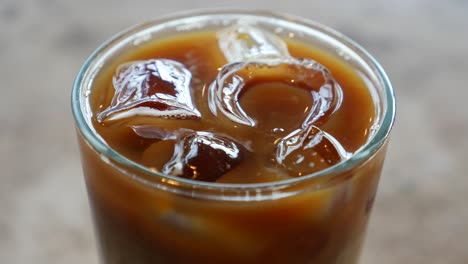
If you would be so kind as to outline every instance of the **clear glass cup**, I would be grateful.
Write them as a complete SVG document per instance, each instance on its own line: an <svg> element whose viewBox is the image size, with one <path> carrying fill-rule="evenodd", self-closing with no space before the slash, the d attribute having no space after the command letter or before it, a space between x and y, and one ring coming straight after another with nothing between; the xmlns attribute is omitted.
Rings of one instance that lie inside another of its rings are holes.
<svg viewBox="0 0 468 264"><path fill-rule="evenodd" d="M261 263L326 263L357 264L384 160L386 145L395 115L395 99L389 79L378 62L361 47L340 33L317 23L294 17L266 12L256 12L216 10L212 11L193 11L153 21L134 27L119 34L99 47L86 61L77 76L72 93L72 107L76 124L84 174L98 238L102 263ZM254 184L225 184L201 182L160 174L126 158L108 146L92 127L91 120L92 114L89 99L95 77L118 57L147 41L177 33L219 29L239 19L253 21L265 28L294 34L299 41L315 46L339 57L351 66L363 79L371 92L376 109L376 115L372 138L350 158L327 169L302 177L283 181Z"/></svg>

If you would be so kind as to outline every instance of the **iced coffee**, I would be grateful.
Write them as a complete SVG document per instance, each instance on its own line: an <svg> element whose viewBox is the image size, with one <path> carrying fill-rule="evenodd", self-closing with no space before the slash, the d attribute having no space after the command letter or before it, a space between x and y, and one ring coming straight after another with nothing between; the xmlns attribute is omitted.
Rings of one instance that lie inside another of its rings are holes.
<svg viewBox="0 0 468 264"><path fill-rule="evenodd" d="M261 14L212 12L186 15L149 23L123 33L100 48L87 62L77 79L73 96L74 115L77 120L84 173L103 263L274 263L357 264L384 159L386 141L394 116L392 91L385 74L372 58L342 36L319 25L269 14Z"/></svg>

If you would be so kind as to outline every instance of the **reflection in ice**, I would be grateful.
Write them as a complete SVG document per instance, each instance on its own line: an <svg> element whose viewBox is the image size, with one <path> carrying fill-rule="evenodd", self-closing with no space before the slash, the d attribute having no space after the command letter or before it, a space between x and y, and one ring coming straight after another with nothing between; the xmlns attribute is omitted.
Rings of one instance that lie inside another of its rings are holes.
<svg viewBox="0 0 468 264"><path fill-rule="evenodd" d="M185 131L180 133L176 140L174 152L172 159L163 167L163 173L203 181L215 181L221 176L239 164L243 160L246 153L245 148L241 145L228 138L207 132L193 132Z"/></svg>
<svg viewBox="0 0 468 264"><path fill-rule="evenodd" d="M253 60L284 58L290 57L286 44L277 36L269 32L262 30L259 28L246 24L236 24L218 32L218 42L220 48L228 62L228 63Z"/></svg>
<svg viewBox="0 0 468 264"><path fill-rule="evenodd" d="M311 173L325 168L338 163L343 160L348 159L351 155L351 153L347 152L339 142L331 135L313 125L312 125L304 129L301 128L294 131L280 140L277 145L276 160L277 164L282 166L295 176L298 176Z"/></svg>
<svg viewBox="0 0 468 264"><path fill-rule="evenodd" d="M153 59L145 61L136 61L124 64L119 67L114 75L113 82L115 92L110 106L96 116L98 121L121 119L137 115L141 115L168 118L176 118L180 119L201 117L200 113L194 106L191 96L190 89L191 75L190 71L186 69L184 65L176 61L165 59Z"/></svg>
<svg viewBox="0 0 468 264"><path fill-rule="evenodd" d="M320 64L312 60L307 59L285 58L283 59L273 59L261 61L240 62L236 62L225 65L220 71L213 83L210 85L208 97L209 106L213 114L218 115L218 111L232 121L241 124L253 127L257 124L244 110L240 104L240 95L248 82L262 75L280 76L282 81L286 81L309 91L313 102L311 109L303 123L303 128L307 127L315 123L325 116L328 116L334 112L340 107L342 100L342 91L340 86L332 77L328 70Z"/></svg>
<svg viewBox="0 0 468 264"><path fill-rule="evenodd" d="M341 87L332 76L328 69L316 61L309 59L300 59L290 56L285 42L273 34L254 26L243 24L236 24L218 33L218 44L228 62L219 72L216 78L209 87L208 99L211 112L216 115L221 114L236 123L252 127L256 127L256 122L240 105L240 97L251 81L267 77L276 81L281 81L293 84L299 88L304 89L310 92L312 103L306 117L298 128L277 141L276 163L288 169L295 176L316 171L344 160L351 156L335 138L318 127L341 106L343 95Z"/></svg>

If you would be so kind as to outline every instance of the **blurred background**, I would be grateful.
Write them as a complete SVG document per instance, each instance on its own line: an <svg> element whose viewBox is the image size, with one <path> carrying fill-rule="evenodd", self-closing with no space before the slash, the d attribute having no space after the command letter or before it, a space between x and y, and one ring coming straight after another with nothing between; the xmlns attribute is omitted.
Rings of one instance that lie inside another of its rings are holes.
<svg viewBox="0 0 468 264"><path fill-rule="evenodd" d="M269 9L309 18L330 26L346 34L361 44L379 60L390 76L397 94L398 112L385 167L369 228L362 260L363 264L426 263L468 263L468 85L468 1L462 0L329 1L243 0L232 1L212 0L129 1L59 0L0 0L0 263L72 264L79 263L97 264L97 253L75 137L74 124L70 109L70 93L73 79L82 63L98 45L119 31L137 23L180 10L209 7L232 7L252 9Z"/></svg>

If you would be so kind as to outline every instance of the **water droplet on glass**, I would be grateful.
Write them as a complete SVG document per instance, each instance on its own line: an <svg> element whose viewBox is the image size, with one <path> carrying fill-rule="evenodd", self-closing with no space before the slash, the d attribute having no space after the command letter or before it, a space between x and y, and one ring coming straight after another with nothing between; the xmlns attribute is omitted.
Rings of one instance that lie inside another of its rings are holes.
<svg viewBox="0 0 468 264"><path fill-rule="evenodd" d="M84 97L88 97L91 93L91 90L90 89L86 89L84 92Z"/></svg>
<svg viewBox="0 0 468 264"><path fill-rule="evenodd" d="M276 34L279 34L283 32L284 30L284 29L280 27L276 27L278 28L274 28L276 29L274 30Z"/></svg>

